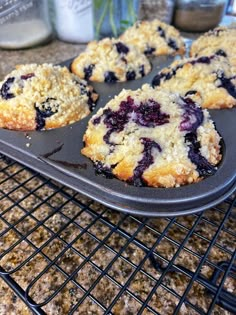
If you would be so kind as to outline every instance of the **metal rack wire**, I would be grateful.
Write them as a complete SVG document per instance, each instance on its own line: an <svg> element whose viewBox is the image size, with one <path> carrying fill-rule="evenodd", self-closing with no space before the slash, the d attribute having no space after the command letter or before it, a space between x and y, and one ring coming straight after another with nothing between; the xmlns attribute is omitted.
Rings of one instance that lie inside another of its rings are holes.
<svg viewBox="0 0 236 315"><path fill-rule="evenodd" d="M25 167L2 155L0 155L0 276L29 307L36 314L182 314L236 314L236 272L235 259L236 229L235 225L236 213L236 197L232 196L219 205L202 213L182 217L149 219L130 216L109 209Z"/></svg>

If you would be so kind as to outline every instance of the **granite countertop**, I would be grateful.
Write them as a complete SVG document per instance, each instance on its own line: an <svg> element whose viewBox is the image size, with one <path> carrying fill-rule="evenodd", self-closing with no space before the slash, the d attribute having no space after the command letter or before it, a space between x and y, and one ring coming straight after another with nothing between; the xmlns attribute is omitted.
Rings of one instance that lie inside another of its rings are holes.
<svg viewBox="0 0 236 315"><path fill-rule="evenodd" d="M17 63L41 63L45 62L58 63L77 55L84 49L86 45L75 45L54 40L46 45L30 49L13 51L0 50L0 79L10 71ZM1 279L0 282L0 315L27 315L32 313L29 309ZM79 297L82 292L76 292L75 288L68 286L68 290L63 290L59 298L51 302L43 308L48 315L67 314L70 307ZM209 245L208 241L215 235L216 227L203 222L197 226L197 232L204 238L192 237L186 246L200 255L204 254ZM44 259L33 259L29 264L14 274L14 280L25 289L36 273L44 268L45 264ZM159 295L155 295L150 304L155 309L163 315L171 314L178 300L170 293L165 293L160 286ZM129 288L131 292L135 292L144 301L154 284L151 280L139 272ZM94 296L105 305L109 305L114 297L114 289L111 282L106 282L106 277L93 292ZM138 310L137 302L127 295L120 299L113 309L113 313L121 315L136 314ZM10 254L1 261L1 266L9 270L15 266L21 259L30 254L30 250L23 241L21 245L14 254ZM195 285L191 291L190 301L197 304L206 312L212 299L205 296L202 287ZM111 270L109 274L121 284L125 283L133 270L123 266L124 262L118 260ZM189 283L189 278L178 275L174 276L170 275L163 280L181 296ZM194 271L200 260L183 250L178 257L176 262ZM166 240L158 244L158 252L169 261L173 256L177 247ZM97 271L92 269L84 268L79 280L85 288L90 286L97 276ZM131 246L124 254L129 260L138 265L145 254L135 246ZM97 252L93 259L94 263L103 268L112 259L112 252L103 251ZM227 248L228 252L233 252L235 245L234 237L222 232L221 237L217 241L220 246ZM229 260L230 256L215 245L209 256L209 260L216 263L223 260ZM92 307L86 299L77 314L102 314L102 310L94 304ZM60 262L61 266L69 272L73 265L81 263L78 256L74 257L71 251L71 256L65 257L65 261ZM173 239L179 244L184 240L186 233L175 227L168 232L168 237ZM150 230L144 231L137 236L141 242L151 245L157 236ZM219 225L222 219L222 213L209 209L204 216ZM162 233L169 222L164 219L153 219L151 225ZM196 220L192 215L177 219L182 225L191 228ZM121 238L114 235L108 239L110 246L118 251L122 242ZM123 228L132 235L137 230L137 223L130 219ZM81 244L77 244L85 254L94 246L91 241L83 239ZM49 227L56 231L63 224L56 215L50 223ZM35 245L38 246L49 236L35 233L34 238ZM43 287L32 293L34 300L39 301L45 294ZM121 214L110 210L107 215L112 222L118 222ZM157 280L161 274L156 271L147 263L143 268L152 274ZM208 278L212 272L211 266L205 263L202 269L202 273ZM11 181L6 181L1 189L6 195L12 188ZM235 281L231 278L225 285L229 291L235 292ZM93 233L98 233L97 238L107 234L106 228L97 226L97 232L93 229ZM63 236L68 242L79 233L73 230ZM47 208L34 214L41 221L47 214ZM56 247L47 248L48 255L56 255L60 249ZM183 305L180 314L197 314ZM27 204L27 199L20 205L30 211L35 201ZM235 222L230 219L225 226L235 232ZM215 314L229 315L230 313L217 306ZM41 283L54 282L54 275L49 275ZM95 210L103 211L104 207L95 202L93 206ZM17 220L17 213L10 212L8 220ZM24 192L16 190L14 199L20 198ZM64 202L63 197L59 195L55 202L59 205ZM9 239L0 241L0 245L7 248ZM21 167L16 163L11 170L14 174ZM28 176L26 171L18 180L23 182ZM1 202L0 212L10 205ZM31 226L30 220L23 229L29 230ZM5 161L0 161L0 168L6 167ZM81 220L88 222L91 218L84 216ZM34 189L35 182L32 182L32 188L29 184L28 189ZM73 216L71 212L79 210L71 208L69 216ZM40 193L48 194L47 188ZM147 310L142 314L151 314ZM15 235L11 234L11 242ZM219 207L225 208L225 204Z"/></svg>
<svg viewBox="0 0 236 315"><path fill-rule="evenodd" d="M43 179L33 176L27 169L22 172L22 168L17 162L10 167L8 159L0 159L0 169L8 169L4 172L0 172L1 195L6 197L1 199L0 214L6 210L3 216L5 220L13 224L22 217L21 207L30 214L15 227L24 234L35 228L36 220L45 221L44 225L31 232L27 238L38 248L48 241L51 236L50 231L57 233L61 228L60 238L56 238L43 248L42 253L52 260L58 256L64 247L63 243L72 244L62 257L56 261L57 265L70 275L85 260L74 251L78 251L86 258L100 244L89 235L92 235L102 242L111 231L109 227L100 221L95 222L91 215L73 203L66 203L63 195L59 193L55 194L53 189L45 185ZM218 206L219 211L214 208L204 211L204 218L197 223L197 216L191 215L177 218L173 224L166 218L151 219L137 234L141 221L137 218L128 217L120 224L120 228L131 236L136 233L135 241L150 249L167 227L169 229L154 250L161 257L162 266L173 258L180 245L185 239L189 230L194 226L195 234L191 235L175 259L175 264L182 266L194 272L210 245L210 241L216 234L228 207L227 203L223 203ZM103 306L108 307L121 288L144 259L145 252L133 242L121 252L122 258L117 258L107 272L108 277L103 276L91 293ZM87 291L103 271L128 240L114 231L106 241L106 245L97 250L73 279ZM214 269L211 265L223 261L229 261L235 249L235 217L231 216L224 222L224 229L220 232L201 269L201 275L209 279ZM145 301L157 281L161 277L162 273L154 268L150 260L146 260L129 285L129 292L136 295L140 300ZM66 315L82 296L84 292L77 287L70 281L62 291L51 301L42 307L47 315ZM64 275L51 267L30 290L30 296L38 303L42 302L50 296L65 279ZM0 279L0 315L29 315L33 313L4 282ZM37 254L32 257L28 263L23 265L19 270L13 272L11 276L21 288L25 290L31 282L48 264L43 254ZM149 304L155 311L162 315L172 315L179 299L159 285ZM1 267L6 271L10 272L15 269L35 251L26 241L22 242L1 259ZM125 292L111 310L114 315L136 315L141 305L133 297ZM183 274L168 272L161 282L181 298L191 279ZM212 300L211 296L207 294L203 286L194 282L187 297L189 302L198 307L206 313ZM77 195L80 201L100 215L105 211L104 218L115 225L122 221L123 215L96 202L92 202L86 197ZM88 297L74 314L83 315L98 315L103 314L103 310ZM6 250L19 239L16 231L12 230L0 238L0 245L1 251ZM227 277L223 287L230 292L236 294L236 282L234 278ZM179 315L198 315L189 305L184 303L181 308ZM231 313L215 305L213 315L229 315ZM62 228L67 222L67 218L77 217L74 221L80 225L80 229L71 224L66 228ZM85 229L92 223L92 227L81 237L74 241L81 232L81 228ZM0 216L0 232L7 228ZM40 205L41 201L49 198L46 204ZM153 314L146 309L142 315ZM16 184L15 180L19 183L27 183L22 187ZM50 204L56 212L50 217L52 210ZM18 203L12 208L12 200ZM28 191L35 191L29 195ZM227 231L233 231L230 235ZM56 211L59 207L60 212ZM71 190L67 191L72 194Z"/></svg>
<svg viewBox="0 0 236 315"><path fill-rule="evenodd" d="M85 48L85 44L74 44L63 42L55 39L45 45L29 49L19 50L0 50L0 80L13 69L15 65L19 64L28 63L52 63L56 64L66 60L74 57L80 53Z"/></svg>
<svg viewBox="0 0 236 315"><path fill-rule="evenodd" d="M12 70L17 64L32 63L44 63L44 62L56 64L68 59L72 58L80 53L85 48L85 44L74 44L63 42L55 39L50 42L44 45L36 47L30 49L18 50L4 50L0 49L0 80ZM27 315L32 313L28 307L22 302L20 298L16 296L14 292L8 287L4 281L0 279L0 314L3 315L17 314L18 315Z"/></svg>

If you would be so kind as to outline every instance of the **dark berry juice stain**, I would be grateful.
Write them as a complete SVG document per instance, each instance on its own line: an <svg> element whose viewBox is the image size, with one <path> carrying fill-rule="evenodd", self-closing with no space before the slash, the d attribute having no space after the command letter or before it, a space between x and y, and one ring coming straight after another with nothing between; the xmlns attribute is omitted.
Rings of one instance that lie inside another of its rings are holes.
<svg viewBox="0 0 236 315"><path fill-rule="evenodd" d="M33 73L27 73L29 74L21 75L20 79L21 78L23 80L27 80L35 76L35 74Z"/></svg>
<svg viewBox="0 0 236 315"><path fill-rule="evenodd" d="M196 104L191 98L185 97L186 98L182 98L183 104L184 105L181 104L184 109L184 112L182 116L183 120L181 122L179 127L180 131L189 131L193 132L202 124L203 120L203 112L201 108L196 105Z"/></svg>
<svg viewBox="0 0 236 315"><path fill-rule="evenodd" d="M78 169L87 169L87 164L85 163L82 164L78 163L74 163L66 161L59 160L51 158L52 155L58 152L63 148L64 144L63 142L62 144L51 151L40 156L43 158L47 159L51 161L62 165L68 167L72 167Z"/></svg>
<svg viewBox="0 0 236 315"><path fill-rule="evenodd" d="M159 144L152 140L148 138L145 137L140 139L142 143L144 146L142 159L138 162L138 164L134 170L133 175L128 181L131 185L132 184L137 187L146 186L146 182L145 181L142 177L144 172L154 161L154 159L152 155L152 149L157 149L160 153L162 150Z"/></svg>
<svg viewBox="0 0 236 315"><path fill-rule="evenodd" d="M14 77L11 77L9 78L3 83L1 88L0 90L0 94L4 100L7 100L15 97L15 95L14 94L9 92L12 84L13 84L13 83L15 79Z"/></svg>
<svg viewBox="0 0 236 315"><path fill-rule="evenodd" d="M90 64L89 66L84 68L84 76L85 80L89 80L89 79L92 75L93 70L95 66L94 64Z"/></svg>
<svg viewBox="0 0 236 315"><path fill-rule="evenodd" d="M47 98L46 101L41 104L42 108L43 109L38 108L35 104L34 107L36 111L36 118L35 116L36 124L36 130L40 130L44 128L45 124L45 119L49 117L50 117L56 113L57 113L58 110L52 111L52 110L49 104L51 100L57 100L54 98ZM56 107L59 107L59 103L58 106Z"/></svg>
<svg viewBox="0 0 236 315"><path fill-rule="evenodd" d="M114 132L121 132L125 126L130 120L141 126L154 128L156 126L165 124L169 122L169 115L162 112L160 108L160 104L152 99L147 100L145 103L140 103L139 106L135 105L133 99L129 96L126 100L121 102L118 111L113 111L109 108L105 109L102 115L104 118L103 122L108 129L107 133L104 136L104 141L108 144L114 144L109 141L110 135ZM95 118L93 122L95 125L99 123L101 119L101 115L100 117Z"/></svg>
<svg viewBox="0 0 236 315"><path fill-rule="evenodd" d="M61 145L57 147L51 151L42 155L42 157L47 158L48 158L54 154L60 151L61 151L62 147L63 149L64 143L61 143L63 144L59 144Z"/></svg>
<svg viewBox="0 0 236 315"><path fill-rule="evenodd" d="M58 164L60 164L66 167L70 167L71 169L71 167L77 169L84 169L86 170L87 169L87 165L86 163L80 164L82 163L74 163L66 161L59 160L50 158L47 159Z"/></svg>
<svg viewBox="0 0 236 315"><path fill-rule="evenodd" d="M126 77L127 81L134 80L136 78L136 74L134 70L130 71L129 70L126 74Z"/></svg>
<svg viewBox="0 0 236 315"><path fill-rule="evenodd" d="M105 72L104 76L106 84L107 83L114 83L118 81L118 79L115 74L115 73L111 71L106 71L108 72Z"/></svg>
<svg viewBox="0 0 236 315"><path fill-rule="evenodd" d="M119 42L115 44L117 51L119 54L127 54L129 52L129 48L123 43L121 42Z"/></svg>
<svg viewBox="0 0 236 315"><path fill-rule="evenodd" d="M236 98L236 85L232 83L233 82L231 81L236 79L236 76L235 76L231 78L226 78L223 72L221 72L217 74L217 76L218 80L222 83L218 86L221 87L227 90L227 91L232 97Z"/></svg>
<svg viewBox="0 0 236 315"><path fill-rule="evenodd" d="M200 176L206 177L207 176L214 175L216 172L216 168L208 162L206 158L200 154L200 144L197 140L197 136L195 132L190 132L185 135L185 141L187 144L189 148L188 156L192 163L193 163L197 166L197 170Z"/></svg>

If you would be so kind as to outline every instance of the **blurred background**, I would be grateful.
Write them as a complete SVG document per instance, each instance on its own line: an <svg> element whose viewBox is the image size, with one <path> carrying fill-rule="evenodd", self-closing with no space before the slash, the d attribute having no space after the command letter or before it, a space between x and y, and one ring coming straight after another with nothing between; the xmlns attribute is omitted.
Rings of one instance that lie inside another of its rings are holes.
<svg viewBox="0 0 236 315"><path fill-rule="evenodd" d="M149 20L157 18L169 24L172 24L181 31L192 33L206 31L214 27L224 21L225 17L232 17L236 15L236 1L232 0L156 0L48 0L0 0L0 49L19 49L33 47L38 45L47 43L54 38L71 43L86 43L94 39L98 39L108 36L118 36L128 27L132 25L136 20L145 19Z"/></svg>

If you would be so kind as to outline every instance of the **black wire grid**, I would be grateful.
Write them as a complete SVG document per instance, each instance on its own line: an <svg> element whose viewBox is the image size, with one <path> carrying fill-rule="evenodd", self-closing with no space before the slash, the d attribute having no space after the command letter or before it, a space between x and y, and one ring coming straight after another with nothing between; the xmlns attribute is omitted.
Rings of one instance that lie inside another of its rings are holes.
<svg viewBox="0 0 236 315"><path fill-rule="evenodd" d="M236 212L235 197L232 196L219 205L201 213L175 218L140 218L119 213L85 197L74 191L19 164L1 154L0 159L0 274L2 278L35 314L165 314L236 314L236 274L235 259L236 229L235 224Z"/></svg>

